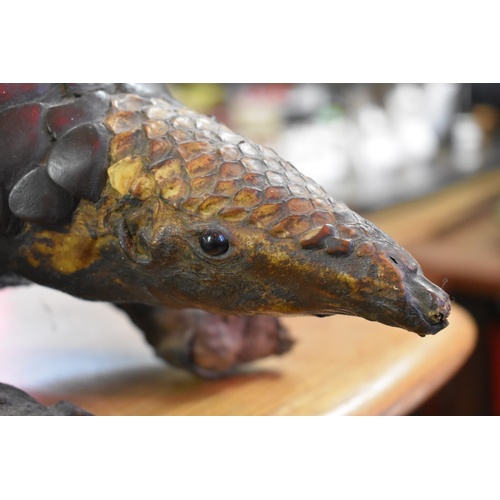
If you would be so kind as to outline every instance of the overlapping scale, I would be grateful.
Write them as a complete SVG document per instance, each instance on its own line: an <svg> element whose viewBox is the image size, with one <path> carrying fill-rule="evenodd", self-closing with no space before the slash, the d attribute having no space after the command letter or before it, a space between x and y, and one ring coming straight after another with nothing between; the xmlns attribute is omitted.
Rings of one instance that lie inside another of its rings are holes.
<svg viewBox="0 0 500 500"><path fill-rule="evenodd" d="M80 98L67 103L51 107L47 112L47 125L53 136L57 139L72 129L82 124L86 123L99 121L105 117L108 111L110 104L110 99L108 94L102 91L98 91L84 95Z"/></svg>
<svg viewBox="0 0 500 500"><path fill-rule="evenodd" d="M30 172L21 178L16 184L12 190L9 197L9 205L10 209L15 216L23 220L40 224L57 224L69 222L77 200L62 188L52 181L45 167L40 167Z"/></svg>
<svg viewBox="0 0 500 500"><path fill-rule="evenodd" d="M106 160L110 135L103 125L86 124L73 129L56 142L50 154L47 167L48 173L54 182L65 189L69 193L77 197L93 201L98 200L106 181L106 173L108 165Z"/></svg>
<svg viewBox="0 0 500 500"><path fill-rule="evenodd" d="M35 167L41 161L49 146L49 135L44 122L44 105L37 103L30 103L5 109L0 114L0 150L1 154L0 161L0 183L9 191L15 178L24 174Z"/></svg>
<svg viewBox="0 0 500 500"><path fill-rule="evenodd" d="M49 93L62 91L59 84L43 83L0 83L0 110L10 107L36 100L39 100L48 95Z"/></svg>
<svg viewBox="0 0 500 500"><path fill-rule="evenodd" d="M134 197L160 196L164 201L189 214L224 221L243 222L267 229L276 237L283 238L299 235L315 227L334 222L333 207L324 191L282 159L271 149L259 146L233 132L213 119L183 108L176 103L158 99L148 104L144 98L138 102L134 96L122 95L112 98L112 109L104 122L114 134L111 151L112 161L119 163L138 154L138 149L145 149L144 140L149 142L149 150L143 170L139 171L120 163L120 182L114 173L113 181L118 187L122 196L130 195ZM152 177L143 178L145 171L151 171ZM142 177L138 182L125 176ZM152 188L153 180L157 186Z"/></svg>

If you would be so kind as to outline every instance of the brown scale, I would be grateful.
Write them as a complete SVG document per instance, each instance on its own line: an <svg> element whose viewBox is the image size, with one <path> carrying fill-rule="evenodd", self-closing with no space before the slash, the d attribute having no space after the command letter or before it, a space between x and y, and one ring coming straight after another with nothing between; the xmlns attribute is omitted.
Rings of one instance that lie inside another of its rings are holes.
<svg viewBox="0 0 500 500"><path fill-rule="evenodd" d="M326 224L320 228L317 228L306 234L300 241L302 248L310 250L314 250L320 248L325 248L327 254L335 256L349 255L353 251L354 245L353 241L351 240L339 237L339 229L330 224Z"/></svg>
<svg viewBox="0 0 500 500"><path fill-rule="evenodd" d="M307 249L316 248L322 245L325 239L335 235L336 231L334 227L329 224L325 224L322 228L316 229L310 233L306 234L301 240L301 244L302 248Z"/></svg>

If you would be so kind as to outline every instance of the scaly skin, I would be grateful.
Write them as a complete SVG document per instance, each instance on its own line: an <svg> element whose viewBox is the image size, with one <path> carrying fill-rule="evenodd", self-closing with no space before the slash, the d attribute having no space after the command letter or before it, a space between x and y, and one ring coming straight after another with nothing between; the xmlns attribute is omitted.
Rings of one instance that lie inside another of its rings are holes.
<svg viewBox="0 0 500 500"><path fill-rule="evenodd" d="M87 299L132 302L175 308L197 308L216 313L281 315L304 314L326 315L349 314L400 327L423 335L437 332L447 325L449 297L424 277L418 265L410 255L376 227L328 196L321 188L272 151L242 138L211 118L199 115L174 101L125 93L111 95L111 106L102 122L110 136L106 185L96 201L81 199L70 223L49 228L28 221L20 234L1 243L10 270L29 279ZM206 229L222 233L229 241L228 252L210 257L200 246L200 236Z"/></svg>

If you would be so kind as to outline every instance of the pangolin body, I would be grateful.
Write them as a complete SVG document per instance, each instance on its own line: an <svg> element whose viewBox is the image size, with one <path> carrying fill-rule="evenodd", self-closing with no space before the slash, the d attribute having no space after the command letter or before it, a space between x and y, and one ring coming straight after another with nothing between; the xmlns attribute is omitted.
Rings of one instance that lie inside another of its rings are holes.
<svg viewBox="0 0 500 500"><path fill-rule="evenodd" d="M418 264L404 249L378 228L326 194L324 190L272 150L245 139L210 117L200 115L176 102L161 85L133 84L0 84L0 278L5 285L27 280L68 292L81 298L148 307L193 308L216 314L244 315L349 314L396 326L424 335L437 332L446 326L450 307L448 295L424 277ZM134 308L132 319L147 330L150 326Z"/></svg>

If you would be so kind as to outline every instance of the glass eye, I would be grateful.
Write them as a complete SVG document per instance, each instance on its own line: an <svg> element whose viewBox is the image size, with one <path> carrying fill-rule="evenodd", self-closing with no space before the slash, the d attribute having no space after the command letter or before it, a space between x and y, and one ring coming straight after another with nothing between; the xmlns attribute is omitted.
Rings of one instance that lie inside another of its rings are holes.
<svg viewBox="0 0 500 500"><path fill-rule="evenodd" d="M202 250L206 253L211 256L218 256L223 254L227 252L229 248L229 242L227 238L224 234L219 231L213 230L206 230L201 234L199 239Z"/></svg>

